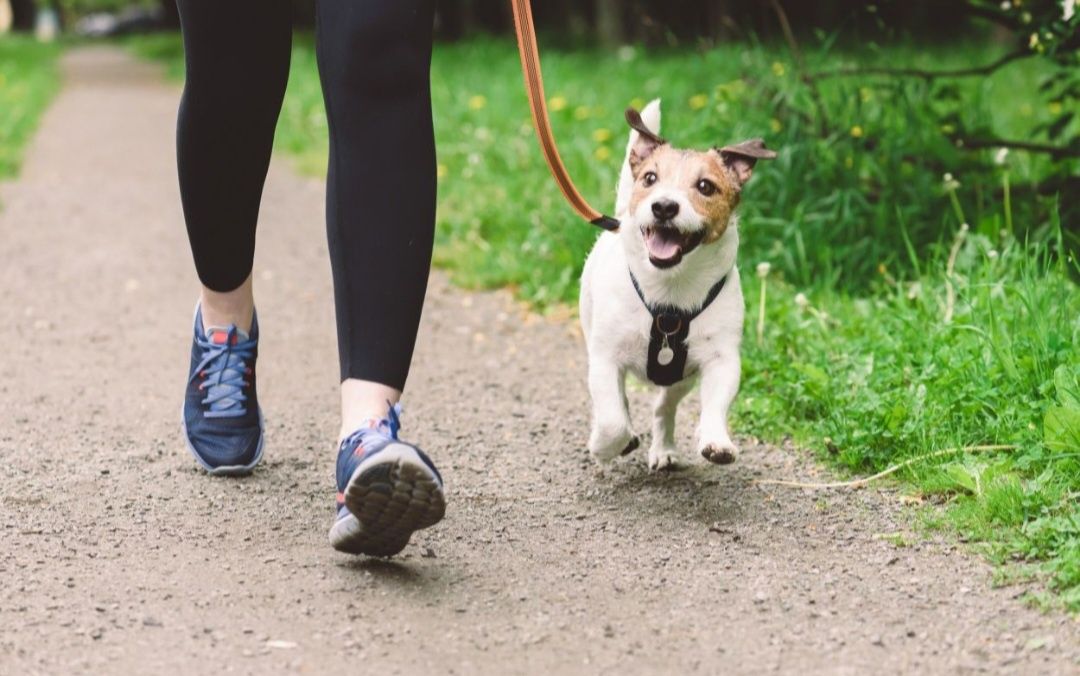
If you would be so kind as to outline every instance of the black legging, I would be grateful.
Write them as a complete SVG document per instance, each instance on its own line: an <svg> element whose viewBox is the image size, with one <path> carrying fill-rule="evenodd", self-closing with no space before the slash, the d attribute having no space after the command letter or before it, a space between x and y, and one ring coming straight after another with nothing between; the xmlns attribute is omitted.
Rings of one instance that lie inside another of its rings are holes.
<svg viewBox="0 0 1080 676"><path fill-rule="evenodd" d="M429 78L433 22L433 0L317 0L317 56L330 130L327 229L334 284L341 377L374 381L402 389L408 374L429 273L434 230L436 175ZM214 291L237 289L251 273L260 200L289 69L292 24L290 0L178 0L188 73L179 112L177 148L181 195L189 238L200 282Z"/></svg>

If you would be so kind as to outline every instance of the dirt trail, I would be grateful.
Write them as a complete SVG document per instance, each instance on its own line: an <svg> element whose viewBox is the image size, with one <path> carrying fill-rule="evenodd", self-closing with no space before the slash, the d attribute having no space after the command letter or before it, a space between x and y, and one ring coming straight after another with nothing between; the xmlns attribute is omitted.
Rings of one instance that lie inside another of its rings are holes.
<svg viewBox="0 0 1080 676"><path fill-rule="evenodd" d="M178 89L163 84L158 70L110 49L73 50L65 59L66 87L44 120L20 181L0 187L0 460L0 673L256 673L300 671L311 673L950 673L955 672L1076 673L1080 665L1080 625L1060 615L1041 615L1015 600L1016 589L992 590L988 566L944 541L900 547L881 535L909 530L894 494L873 491L827 495L754 486L754 477L806 476L815 470L792 452L746 443L738 465L720 468L697 463L673 475L649 475L640 453L598 473L583 450L587 422L583 348L566 325L528 321L505 294L468 294L434 277L406 408L405 430L433 453L447 479L450 505L447 519L390 562L348 558L325 544L332 513L336 367L320 183L296 177L284 163L273 165L264 203L256 275L263 335L260 385L269 428L266 463L247 480L214 480L196 471L179 438L178 415L187 361L194 278L178 204L172 139ZM690 444L692 402L680 422L684 448ZM636 420L644 420L647 394L633 395Z"/></svg>

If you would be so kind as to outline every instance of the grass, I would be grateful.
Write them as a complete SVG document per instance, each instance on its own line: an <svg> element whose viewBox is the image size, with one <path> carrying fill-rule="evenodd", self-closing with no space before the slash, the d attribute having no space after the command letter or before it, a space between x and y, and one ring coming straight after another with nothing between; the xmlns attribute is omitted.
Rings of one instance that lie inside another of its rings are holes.
<svg viewBox="0 0 1080 676"><path fill-rule="evenodd" d="M872 292L861 298L822 291L797 300L796 288L767 279L765 335L761 345L749 326L744 348L744 386L737 408L737 427L774 440L794 431L797 440L825 460L860 475L936 450L987 444L1012 445L1014 450L992 454L957 454L914 464L898 476L918 498L947 506L933 514L937 525L952 527L1016 574L1042 579L1055 594L1045 599L1080 612L1080 350L1080 293L1063 269L1066 263L1049 255L1050 243L1025 243L1009 237L991 239L969 233L959 243L953 276L947 276L949 248L920 263L921 275L897 280L885 269ZM953 320L944 321L951 284L956 293ZM756 304L762 281L755 278L746 295Z"/></svg>
<svg viewBox="0 0 1080 676"><path fill-rule="evenodd" d="M761 44L694 51L545 51L544 65L553 122L566 164L593 205L609 210L626 131L621 110L661 95L665 102L665 134L679 144L702 147L762 135L781 156L758 171L744 198L741 257L749 302L756 305L762 282L752 272L757 262L769 261L762 343L749 321L744 351L744 386L735 411L737 431L775 440L790 433L832 465L860 475L937 450L980 444L1009 444L1014 450L995 454L957 454L914 464L897 475L907 490L933 505L926 520L974 542L1002 567L1001 580L1038 579L1046 602L1080 610L1080 291L1069 279L1080 271L1067 254L1057 200L1023 187L1038 184L1049 168L1047 159L1013 152L1001 167L989 162L991 151L968 154L943 141L941 106L959 97L963 122L1009 138L1027 138L1033 125L1051 118L1034 93L1048 68L1038 60L1018 61L990 77L937 86L920 81L831 80L821 86L829 132L822 138L804 111L811 105L785 51ZM436 262L469 287L512 286L520 296L541 308L574 301L582 262L597 234L573 216L550 179L534 140L513 45L503 41L478 40L436 48L433 79L440 185ZM276 143L311 174L325 171L327 131L310 39L298 42ZM993 57L983 46L951 46L811 54L812 68L872 62L938 67L980 64ZM175 38L153 37L134 42L136 50L166 61L179 74L182 54Z"/></svg>
<svg viewBox="0 0 1080 676"><path fill-rule="evenodd" d="M56 45L39 43L31 38L19 36L1 36L0 41L0 179L10 179L17 175L24 147L36 128L41 115L59 87L59 75L56 62L59 49Z"/></svg>

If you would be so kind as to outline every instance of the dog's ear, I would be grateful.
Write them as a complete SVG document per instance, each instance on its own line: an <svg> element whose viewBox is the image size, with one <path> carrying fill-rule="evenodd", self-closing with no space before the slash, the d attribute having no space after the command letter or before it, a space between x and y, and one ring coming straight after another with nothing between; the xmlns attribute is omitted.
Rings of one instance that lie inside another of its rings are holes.
<svg viewBox="0 0 1080 676"><path fill-rule="evenodd" d="M628 108L625 114L627 122L632 129L638 132L638 137L631 149L629 159L631 169L635 175L640 166L658 147L667 143L667 141L649 129L645 124L639 112L633 108Z"/></svg>
<svg viewBox="0 0 1080 676"><path fill-rule="evenodd" d="M776 152L766 148L764 141L758 137L732 145L716 149L720 155L724 164L733 172L740 185L745 184L752 176L754 165L758 159L772 159L778 156Z"/></svg>

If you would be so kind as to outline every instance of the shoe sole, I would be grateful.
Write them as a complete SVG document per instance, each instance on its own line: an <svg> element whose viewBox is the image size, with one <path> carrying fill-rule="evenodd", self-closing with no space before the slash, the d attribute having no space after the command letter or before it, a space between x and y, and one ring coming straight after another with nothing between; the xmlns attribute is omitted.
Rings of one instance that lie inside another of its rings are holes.
<svg viewBox="0 0 1080 676"><path fill-rule="evenodd" d="M215 467L210 465L201 457L192 444L187 431L185 415L182 404L181 413L181 428L187 449L201 467L211 476L233 477L250 475L262 459L265 437L265 430L264 421L261 409L259 411L259 427L260 433L256 452L251 462L245 465L227 465Z"/></svg>
<svg viewBox="0 0 1080 676"><path fill-rule="evenodd" d="M336 521L329 534L330 543L336 550L348 553L384 557L392 556L403 550L414 532L431 526L439 522L445 514L445 496L439 481L431 470L417 455L415 450L405 444L392 444L355 470L345 490L345 504L351 515Z"/></svg>

